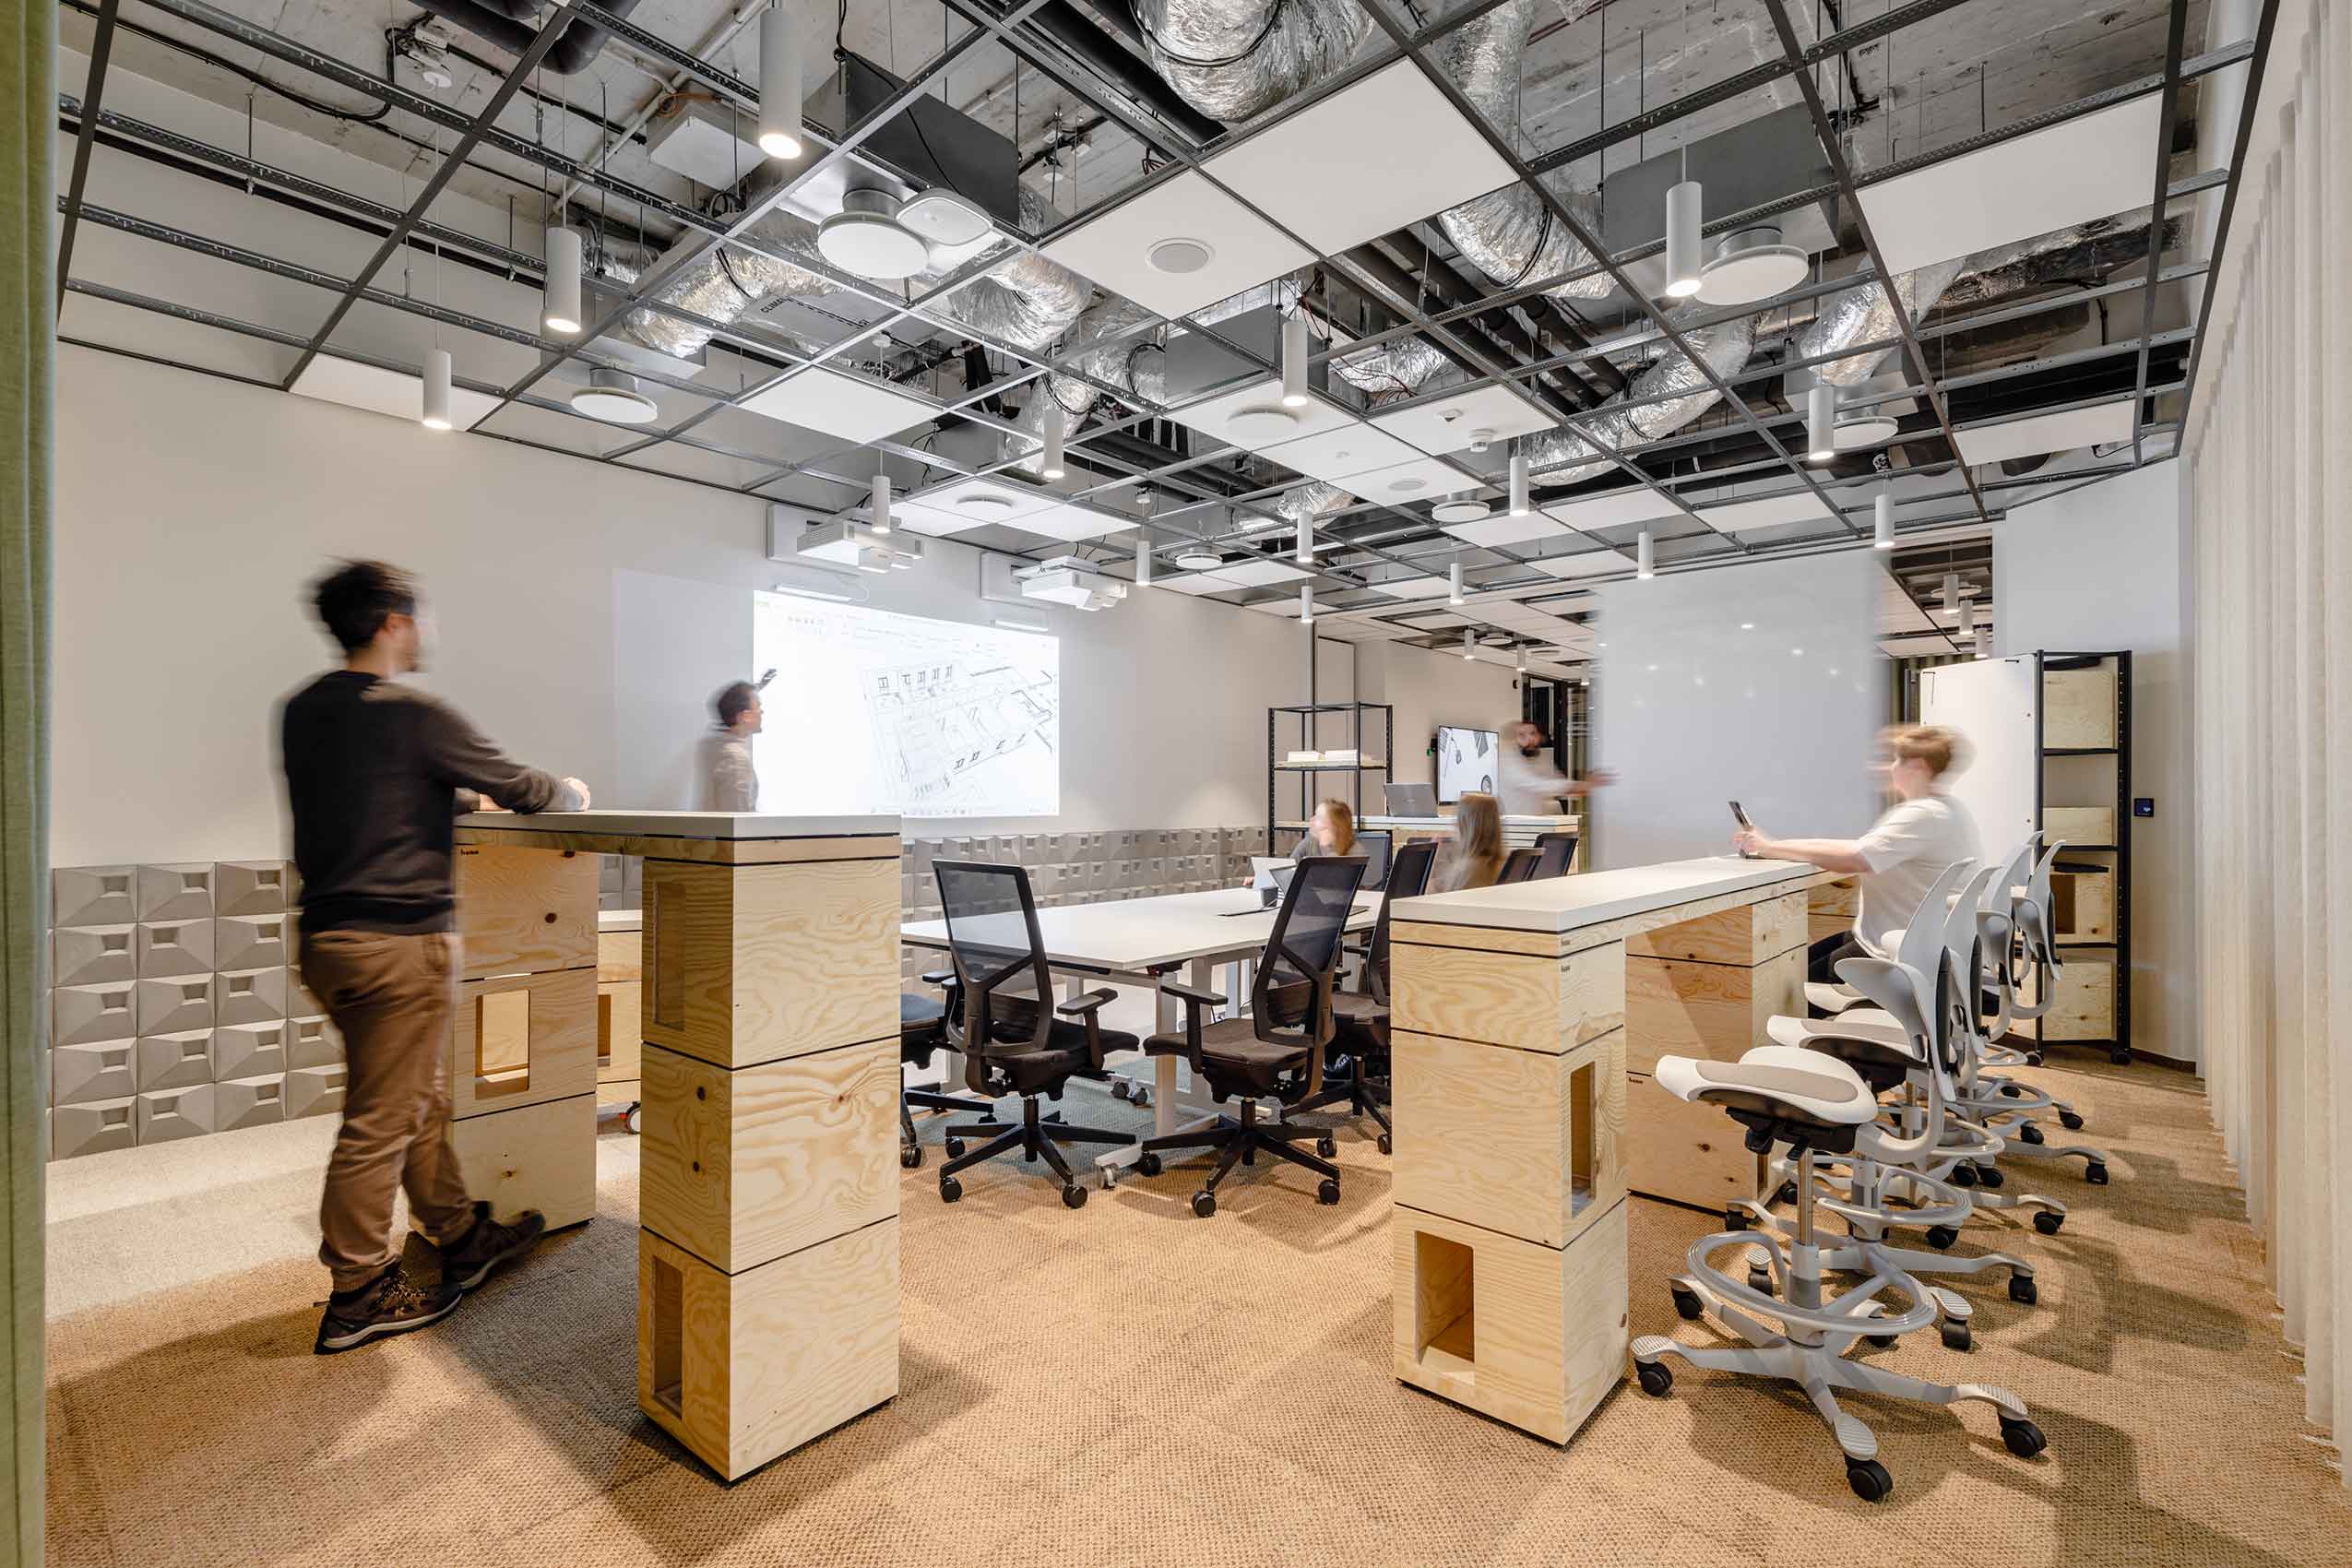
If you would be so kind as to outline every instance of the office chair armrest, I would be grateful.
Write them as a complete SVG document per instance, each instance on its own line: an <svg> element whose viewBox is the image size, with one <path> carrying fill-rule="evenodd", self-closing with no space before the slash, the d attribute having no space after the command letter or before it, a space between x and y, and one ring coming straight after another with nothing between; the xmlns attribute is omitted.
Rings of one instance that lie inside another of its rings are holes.
<svg viewBox="0 0 2352 1568"><path fill-rule="evenodd" d="M1106 988L1086 993L1075 999L1056 1005L1055 1012L1062 1016L1090 1016L1104 1004L1116 998L1117 992L1111 989Z"/></svg>
<svg viewBox="0 0 2352 1568"><path fill-rule="evenodd" d="M935 987L944 987L956 979L956 971L951 968L921 973L919 977L923 983Z"/></svg>
<svg viewBox="0 0 2352 1568"><path fill-rule="evenodd" d="M1203 989L1170 981L1163 981L1160 987L1162 992L1195 1005L1219 1007L1227 1005L1227 999L1224 995Z"/></svg>
<svg viewBox="0 0 2352 1568"><path fill-rule="evenodd" d="M1160 988L1163 992L1183 1002L1183 1022L1186 1062L1197 1079L1206 1072L1203 1055L1203 1016L1206 1009L1226 1005L1227 999L1221 994L1203 989L1170 981L1163 981Z"/></svg>

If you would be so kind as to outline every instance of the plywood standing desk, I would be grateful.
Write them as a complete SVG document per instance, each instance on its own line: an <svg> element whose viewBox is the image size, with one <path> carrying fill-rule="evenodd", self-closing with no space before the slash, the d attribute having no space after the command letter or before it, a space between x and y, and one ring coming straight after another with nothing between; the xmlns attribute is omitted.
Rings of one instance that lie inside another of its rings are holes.
<svg viewBox="0 0 2352 1568"><path fill-rule="evenodd" d="M734 1479L897 1393L899 1297L897 1147L899 836L897 817L794 818L740 814L587 812L525 816L485 813L458 819L458 905L469 989L460 1028L459 1101L495 1102L517 1077L553 1099L469 1117L459 1129L536 1114L531 1134L458 1143L469 1183L502 1207L540 1206L558 1224L587 1218L594 1186L596 853L645 859L640 1012L643 1114L638 1287L639 1407L723 1478ZM559 1124L541 1105L578 1108Z"/></svg>
<svg viewBox="0 0 2352 1568"><path fill-rule="evenodd" d="M1823 877L1810 866L1716 857L1402 900L1391 914L1392 1091L1397 1132L1394 1159L1394 1356L1398 1379L1563 1444L1622 1374L1627 1345L1628 1190L1710 1203L1757 1194L1763 1159L1745 1151L1738 1128L1711 1109L1704 1125L1678 1117L1687 1107L1647 1081L1660 1053L1738 1054L1763 1038L1745 1019L1793 960L1800 1003L1809 889ZM1670 966L1705 966L1702 986L1673 980ZM1655 987L1643 972L1653 964L1669 978Z"/></svg>

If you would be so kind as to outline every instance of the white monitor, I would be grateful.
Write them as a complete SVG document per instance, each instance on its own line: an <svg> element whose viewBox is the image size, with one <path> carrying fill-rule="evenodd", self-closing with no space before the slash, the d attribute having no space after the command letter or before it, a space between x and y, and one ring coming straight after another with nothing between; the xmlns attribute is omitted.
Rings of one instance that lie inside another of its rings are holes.
<svg viewBox="0 0 2352 1568"><path fill-rule="evenodd" d="M1437 729L1436 793L1439 803L1456 803L1465 792L1495 793L1500 780L1500 738L1496 731L1442 725Z"/></svg>

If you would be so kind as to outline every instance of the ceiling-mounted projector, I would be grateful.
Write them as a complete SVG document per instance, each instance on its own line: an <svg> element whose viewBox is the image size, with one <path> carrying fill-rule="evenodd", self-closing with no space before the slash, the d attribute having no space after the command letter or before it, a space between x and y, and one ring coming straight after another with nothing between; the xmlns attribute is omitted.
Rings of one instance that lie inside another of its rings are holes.
<svg viewBox="0 0 2352 1568"><path fill-rule="evenodd" d="M1090 612L1103 609L1123 600L1128 590L1128 584L1104 576L1075 556L1063 556L1015 573L1024 598L1061 604Z"/></svg>
<svg viewBox="0 0 2352 1568"><path fill-rule="evenodd" d="M865 524L847 517L809 527L800 538L794 552L803 560L838 569L845 567L878 574L893 569L909 567L923 555L921 539L896 532L883 535Z"/></svg>
<svg viewBox="0 0 2352 1568"><path fill-rule="evenodd" d="M569 401L574 411L585 417L625 424L646 424L659 418L659 406L640 390L637 378L626 373L605 368L595 368L590 371L588 385L573 392Z"/></svg>

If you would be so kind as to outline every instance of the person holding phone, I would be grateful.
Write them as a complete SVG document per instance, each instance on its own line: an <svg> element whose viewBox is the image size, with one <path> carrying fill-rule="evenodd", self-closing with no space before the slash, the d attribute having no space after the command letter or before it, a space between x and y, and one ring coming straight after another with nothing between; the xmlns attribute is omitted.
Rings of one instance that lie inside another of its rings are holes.
<svg viewBox="0 0 2352 1568"><path fill-rule="evenodd" d="M1874 769L1895 800L1861 839L1773 838L1750 823L1733 834L1733 844L1744 856L1809 863L1832 873L1859 876L1859 895L1853 929L1812 944L1809 978L1834 980L1836 963L1852 956L1891 957L1883 939L1907 927L1937 876L1954 862L1982 854L1977 828L1966 808L1944 792L1942 782L1965 763L1964 743L1956 732L1938 726L1907 725L1883 731Z"/></svg>

